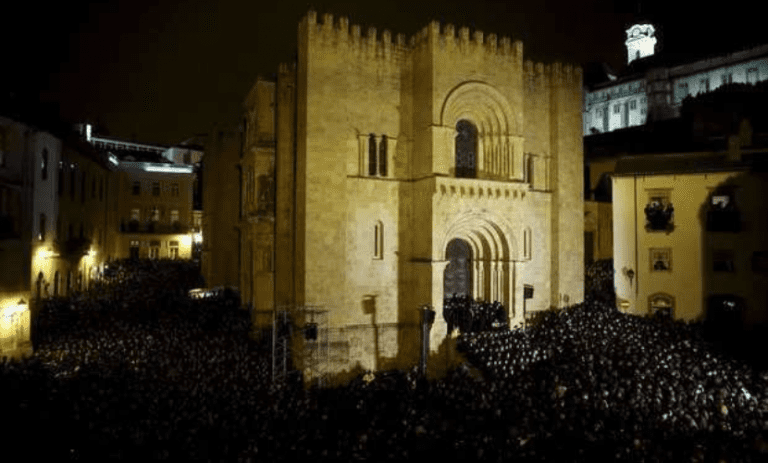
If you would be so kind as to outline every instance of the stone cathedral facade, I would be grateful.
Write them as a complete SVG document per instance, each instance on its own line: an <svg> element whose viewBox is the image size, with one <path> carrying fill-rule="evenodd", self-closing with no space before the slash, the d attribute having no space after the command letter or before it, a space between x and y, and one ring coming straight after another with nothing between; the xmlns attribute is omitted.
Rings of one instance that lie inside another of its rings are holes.
<svg viewBox="0 0 768 463"><path fill-rule="evenodd" d="M295 328L310 322L318 323L318 339L308 340L295 329L294 362L307 373L414 366L419 357L419 307L430 304L437 314L430 336L431 353L438 355L449 341L442 310L445 293L466 293L474 299L502 302L513 327L529 312L582 302L584 231L581 69L556 63L547 65L524 60L522 42L467 30L434 22L409 39L370 28L365 35L345 18L324 17L321 23L312 11L299 23L297 63L282 66L274 79L258 78L245 101L243 150L239 164L241 179L239 286L244 303L252 304L255 324L268 324L267 312L275 307L291 311ZM524 285L534 287L533 297L524 301Z"/></svg>

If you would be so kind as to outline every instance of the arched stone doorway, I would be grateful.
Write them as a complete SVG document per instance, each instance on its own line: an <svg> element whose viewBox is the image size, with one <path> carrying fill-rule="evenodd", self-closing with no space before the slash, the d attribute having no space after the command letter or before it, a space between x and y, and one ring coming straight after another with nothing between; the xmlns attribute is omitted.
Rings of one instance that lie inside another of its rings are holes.
<svg viewBox="0 0 768 463"><path fill-rule="evenodd" d="M444 295L447 299L453 295L472 297L472 251L470 246L466 241L457 238L449 242L446 251L446 259L448 262L444 272Z"/></svg>
<svg viewBox="0 0 768 463"><path fill-rule="evenodd" d="M446 322L449 336L456 327L462 332L466 332L471 324L470 309L473 298L473 267L472 263L473 257L472 248L468 242L459 238L454 238L447 245L445 251L445 259L447 263L443 273L443 315Z"/></svg>

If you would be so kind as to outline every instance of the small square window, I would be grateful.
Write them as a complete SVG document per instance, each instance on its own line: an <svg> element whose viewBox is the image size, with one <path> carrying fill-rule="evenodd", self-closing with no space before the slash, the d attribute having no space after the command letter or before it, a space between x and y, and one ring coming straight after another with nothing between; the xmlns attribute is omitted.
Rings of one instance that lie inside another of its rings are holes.
<svg viewBox="0 0 768 463"><path fill-rule="evenodd" d="M664 271L669 272L672 270L672 253L670 248L652 248L650 251L650 272L662 272Z"/></svg>
<svg viewBox="0 0 768 463"><path fill-rule="evenodd" d="M735 272L734 259L734 252L731 250L714 250L713 253L713 271L718 272Z"/></svg>

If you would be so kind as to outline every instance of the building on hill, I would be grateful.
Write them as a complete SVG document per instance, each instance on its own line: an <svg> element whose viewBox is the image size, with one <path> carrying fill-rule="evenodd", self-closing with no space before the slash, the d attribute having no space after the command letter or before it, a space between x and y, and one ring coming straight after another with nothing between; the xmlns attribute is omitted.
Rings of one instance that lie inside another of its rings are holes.
<svg viewBox="0 0 768 463"><path fill-rule="evenodd" d="M730 52L702 57L694 57L689 53L682 54L656 53L657 43L654 26L648 23L632 24L626 31L627 35L626 41L628 66L622 73L605 72L594 80L585 82L583 120L585 137L631 127L644 126L646 122L680 118L682 101L687 97L710 92L722 86L737 83L754 84L768 80L768 44Z"/></svg>
<svg viewBox="0 0 768 463"><path fill-rule="evenodd" d="M748 120L743 120L739 132L727 138L727 148L706 151L628 156L617 159L613 173L614 257L617 303L622 311L640 315L661 312L677 319L715 321L719 326L730 322L731 328L750 327L768 322L768 293L764 290L768 284L768 249L765 243L768 226L765 213L765 198L768 193L768 144L754 136Z"/></svg>
<svg viewBox="0 0 768 463"><path fill-rule="evenodd" d="M298 62L281 66L274 80L259 78L245 100L244 134L241 167L239 270L242 300L256 309L255 324L265 326L274 307L290 311L295 328L312 322L310 314L322 314L316 340L307 340L294 330L294 364L308 376L354 370L414 366L418 357L419 308L428 304L438 313L429 337L435 372L446 366L446 323L442 309L445 297L454 293L503 304L512 325L522 323L526 285L532 286L524 306L531 312L583 301L583 176L581 107L582 69L524 60L522 43L477 31L432 23L410 39L371 27L364 37L359 27L326 14L320 24L312 11L298 25Z"/></svg>

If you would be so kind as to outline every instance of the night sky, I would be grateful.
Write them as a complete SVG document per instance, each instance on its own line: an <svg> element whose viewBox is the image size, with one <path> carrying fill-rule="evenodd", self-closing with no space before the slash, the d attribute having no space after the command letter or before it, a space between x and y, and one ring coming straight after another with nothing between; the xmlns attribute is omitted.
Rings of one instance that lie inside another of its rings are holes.
<svg viewBox="0 0 768 463"><path fill-rule="evenodd" d="M547 62L558 61L582 65L591 62L605 62L619 71L625 62L624 31L638 14L652 19L661 29L664 51L682 54L730 49L751 44L768 43L764 19L754 2L738 0L715 4L718 9L727 4L734 12L717 11L703 2L659 2L620 0L546 0L523 2L492 0L453 1L415 0L387 0L376 2L344 1L307 2L294 0L252 1L114 0L90 4L75 1L50 4L27 2L5 7L2 31L2 62L13 64L0 69L0 82L6 90L58 105L61 118L72 122L86 119L105 126L111 135L151 142L177 143L194 135L208 132L215 123L236 120L243 98L258 74L275 73L279 62L290 62L295 55L297 24L311 6L321 19L326 12L349 17L351 24L360 24L364 33L369 25L410 36L433 20L523 40L525 58Z"/></svg>

